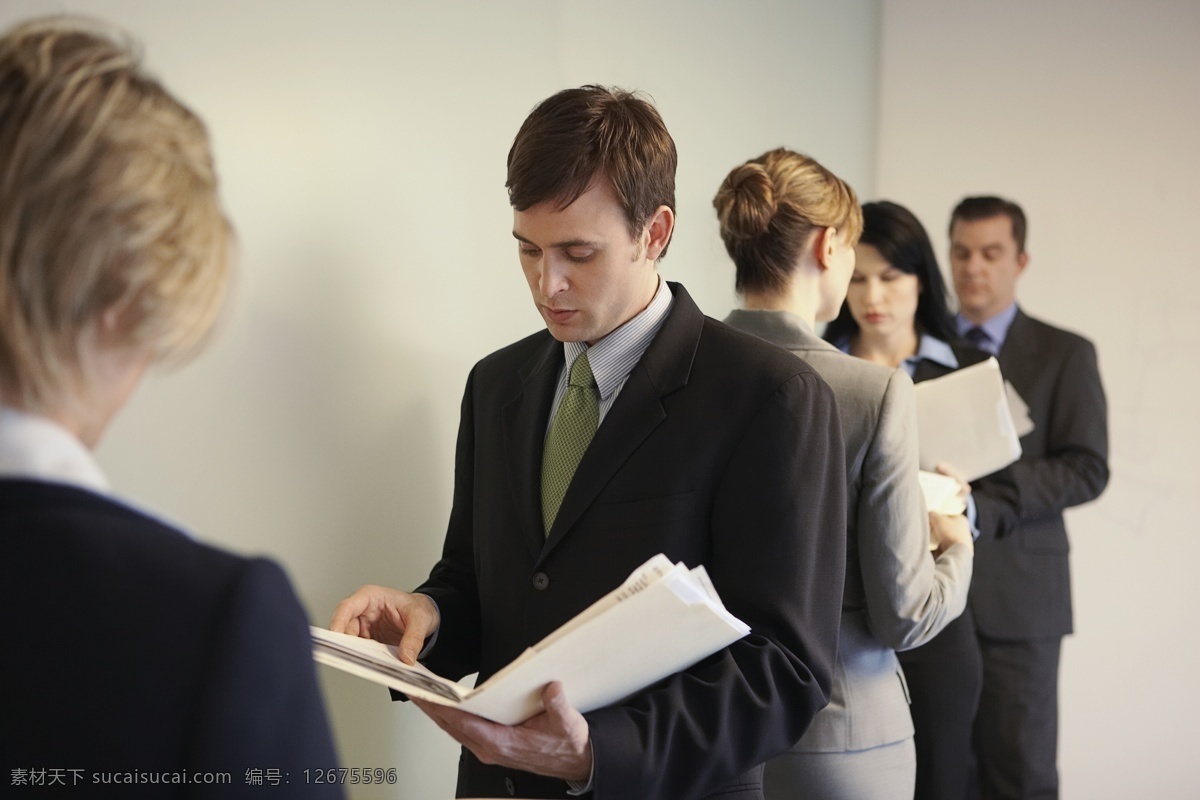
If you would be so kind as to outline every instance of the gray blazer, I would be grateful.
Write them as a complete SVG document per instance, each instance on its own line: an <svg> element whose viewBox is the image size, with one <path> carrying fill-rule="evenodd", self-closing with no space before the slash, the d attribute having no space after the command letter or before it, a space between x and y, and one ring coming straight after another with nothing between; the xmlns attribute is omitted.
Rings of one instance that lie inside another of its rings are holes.
<svg viewBox="0 0 1200 800"><path fill-rule="evenodd" d="M913 735L906 685L895 653L927 642L964 611L973 568L972 550L963 544L952 547L935 559L930 556L928 516L919 486L915 394L907 374L844 354L812 333L798 316L784 311L734 310L724 322L794 352L811 365L834 390L842 426L848 470L847 563L838 655L830 703L819 713L794 752L838 752L858 750L900 741Z"/></svg>

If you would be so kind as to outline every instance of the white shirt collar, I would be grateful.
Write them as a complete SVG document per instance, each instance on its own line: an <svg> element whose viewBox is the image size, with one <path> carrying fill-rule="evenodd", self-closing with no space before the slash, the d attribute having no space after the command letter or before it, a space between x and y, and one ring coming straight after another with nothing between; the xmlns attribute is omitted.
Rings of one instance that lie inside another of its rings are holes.
<svg viewBox="0 0 1200 800"><path fill-rule="evenodd" d="M109 484L90 452L80 440L59 424L43 417L0 406L0 477L33 479L66 484L106 495L110 493Z"/></svg>
<svg viewBox="0 0 1200 800"><path fill-rule="evenodd" d="M666 281L659 277L659 283L655 294L647 307L590 347L585 342L564 342L564 369L568 369L582 352L588 351L589 364L597 384L598 395L601 400L607 399L624 384L633 367L640 359L661 328L673 304L673 295Z"/></svg>
<svg viewBox="0 0 1200 800"><path fill-rule="evenodd" d="M951 369L958 369L959 363L957 358L950 345L939 338L923 333L920 338L918 351L912 358L916 361L929 360Z"/></svg>

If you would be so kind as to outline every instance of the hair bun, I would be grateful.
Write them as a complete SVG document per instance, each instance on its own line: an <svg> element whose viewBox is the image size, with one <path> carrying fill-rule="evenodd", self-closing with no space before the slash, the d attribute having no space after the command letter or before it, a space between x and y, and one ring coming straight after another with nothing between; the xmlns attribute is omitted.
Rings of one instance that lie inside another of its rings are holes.
<svg viewBox="0 0 1200 800"><path fill-rule="evenodd" d="M752 238L765 234L778 207L773 181L762 165L757 163L748 163L735 168L726 178L714 200L714 204L719 218L723 237Z"/></svg>

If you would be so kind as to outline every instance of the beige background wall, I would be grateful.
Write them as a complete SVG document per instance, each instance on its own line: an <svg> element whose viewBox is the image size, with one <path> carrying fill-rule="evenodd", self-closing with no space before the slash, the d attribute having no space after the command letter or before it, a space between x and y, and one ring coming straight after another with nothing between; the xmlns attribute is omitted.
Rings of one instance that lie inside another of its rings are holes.
<svg viewBox="0 0 1200 800"><path fill-rule="evenodd" d="M144 42L150 66L209 122L229 208L241 235L242 270L225 329L212 350L187 370L149 381L100 449L101 461L120 491L210 540L243 552L270 554L286 564L314 621L325 623L338 599L365 581L413 586L436 558L447 517L458 400L472 362L539 326L518 272L504 187L504 156L528 108L559 88L593 81L642 88L654 96L680 148L679 230L662 272L684 283L708 312L720 317L735 300L709 200L731 166L781 143L812 153L869 197L889 197L913 207L945 253L944 221L964 192L1001 191L1023 202L1030 216L1032 265L1020 288L1028 310L1089 335L1098 345L1111 406L1113 483L1101 501L1072 513L1078 633L1064 649L1061 763L1066 799L1192 798L1200 783L1186 746L1199 702L1190 624L1200 602L1196 579L1200 427L1194 419L1200 279L1190 235L1199 216L1200 6L1192 0L1018 0L1003 4L958 0L594 3L535 0L422 3L284 1L171 3L136 0L3 0L0 24L68 7L123 23ZM405 790L357 790L352 797L451 797L456 750L430 723L366 683L321 670L344 765L398 767Z"/></svg>
<svg viewBox="0 0 1200 800"><path fill-rule="evenodd" d="M1065 0L988 3L971 0L907 0L883 3L877 196L907 203L927 224L944 261L948 214L964 193L998 192L1022 202L1029 218L1031 263L1019 287L1027 311L1083 333L1096 342L1110 407L1111 484L1100 500L1068 514L1075 582L1076 634L1065 642L1061 678L1060 768L1067 800L1100 800L1145 797L1179 799L1200 797L1200 775L1190 744L1200 701L1196 672L1200 512L1200 429L1195 410L1200 388L1200 275L1195 239L1200 203L1200 4L1192 0Z"/></svg>
<svg viewBox="0 0 1200 800"><path fill-rule="evenodd" d="M732 275L717 236L710 200L729 168L778 144L808 147L858 186L873 182L878 7L872 2L560 2L553 0L414 2L271 0L183 3L140 0L2 1L0 26L35 13L76 8L124 24L144 42L148 64L207 120L213 135L228 208L241 234L242 270L227 325L212 350L184 371L148 382L113 428L99 455L118 489L212 541L248 553L268 553L285 563L314 621L326 624L337 601L364 582L414 587L437 558L448 515L458 406L468 370L478 358L540 327L518 267L505 188L505 155L522 120L534 104L561 88L593 82L641 88L655 98L680 149L677 235L662 272L685 283L704 309L721 316L733 304ZM382 688L321 668L344 765L397 768L406 787L381 791L358 787L351 796L433 800L452 796L458 748L413 708L391 704Z"/></svg>

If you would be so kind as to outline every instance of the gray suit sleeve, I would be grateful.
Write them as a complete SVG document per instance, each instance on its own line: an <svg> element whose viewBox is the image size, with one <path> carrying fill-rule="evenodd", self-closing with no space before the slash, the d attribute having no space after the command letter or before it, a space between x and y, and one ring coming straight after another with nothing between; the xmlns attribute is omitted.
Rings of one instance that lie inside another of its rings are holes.
<svg viewBox="0 0 1200 800"><path fill-rule="evenodd" d="M911 380L900 370L894 373L884 393L881 412L862 467L862 482L858 498L856 535L867 604L867 621L874 636L883 644L899 651L928 642L965 609L974 560L969 545L954 545L934 560L929 551L929 526L927 512L917 477L919 466L915 397Z"/></svg>

